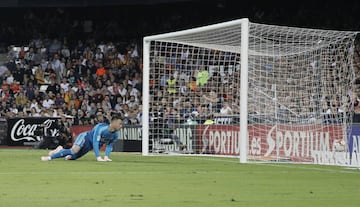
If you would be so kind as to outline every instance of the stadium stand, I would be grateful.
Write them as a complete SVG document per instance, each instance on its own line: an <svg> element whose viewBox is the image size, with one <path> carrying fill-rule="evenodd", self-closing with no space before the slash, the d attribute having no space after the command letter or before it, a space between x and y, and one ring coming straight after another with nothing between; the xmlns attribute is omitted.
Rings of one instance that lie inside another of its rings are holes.
<svg viewBox="0 0 360 207"><path fill-rule="evenodd" d="M109 111L120 111L126 119L125 123L138 125L141 121L142 79L142 36L176 30L242 17L249 17L254 21L275 24L322 28L326 29L330 28L360 30L360 24L355 19L345 19L352 14L356 14L360 4L355 1L347 4L352 6L346 16L334 15L330 18L328 13L332 12L331 8L318 9L320 3L313 2L310 7L297 9L296 13L288 4L286 9L272 9L265 3L260 6L256 5L256 1L249 1L246 8L240 8L235 6L239 1L210 1L206 4L196 1L183 1L176 3L141 5L124 5L108 6L100 5L85 7L30 7L1 8L1 18L8 21L0 21L0 39L4 40L0 46L2 52L1 81L0 99L2 110L1 116L53 116L70 115L74 117L74 124L79 125L93 124L109 119ZM193 108L203 109L204 113L198 116L208 120L210 111L199 104L195 97ZM360 76L358 71L355 92L360 95ZM358 44L355 66L359 72L360 57ZM306 17L315 13L318 19L310 21ZM233 112L238 113L238 103L233 103ZM273 8L282 8L280 3L271 3ZM152 11L158 15L146 15L148 11ZM20 100L20 94L25 94L25 97ZM185 110L179 107L178 114ZM309 113L310 109L302 113ZM227 90L223 93L232 93ZM359 103L358 99L353 101Z"/></svg>

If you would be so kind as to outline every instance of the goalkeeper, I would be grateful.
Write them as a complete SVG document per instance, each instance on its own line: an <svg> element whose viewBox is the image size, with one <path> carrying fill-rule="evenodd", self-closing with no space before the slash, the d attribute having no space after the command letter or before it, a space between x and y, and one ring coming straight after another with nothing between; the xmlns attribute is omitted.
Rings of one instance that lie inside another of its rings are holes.
<svg viewBox="0 0 360 207"><path fill-rule="evenodd" d="M91 130L80 133L76 139L71 149L65 149L61 146L59 146L54 150L50 152L48 156L42 156L41 159L43 161L49 161L54 159L63 157L67 160L75 160L81 157L91 150L93 149L96 157L97 161L112 161L109 157L112 150L114 144L118 138L118 132L122 126L122 119L117 115L112 116L110 124L106 123L100 123L94 126L95 127ZM104 144L106 145L105 154L104 159L100 155L100 149Z"/></svg>

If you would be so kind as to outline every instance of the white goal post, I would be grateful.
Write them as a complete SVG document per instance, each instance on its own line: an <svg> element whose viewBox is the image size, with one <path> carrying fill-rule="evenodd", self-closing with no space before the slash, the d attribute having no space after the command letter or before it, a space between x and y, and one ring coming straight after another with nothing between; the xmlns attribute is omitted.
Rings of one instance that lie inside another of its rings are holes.
<svg viewBox="0 0 360 207"><path fill-rule="evenodd" d="M253 23L246 18L175 32L144 37L143 48L143 82L142 149L143 155L156 154L182 154L239 157L242 164L251 161L280 161L306 163L343 165L360 165L358 139L351 137L352 118L354 109L354 101L358 99L354 89L355 72L353 68L354 54L357 32L324 30L290 27Z"/></svg>

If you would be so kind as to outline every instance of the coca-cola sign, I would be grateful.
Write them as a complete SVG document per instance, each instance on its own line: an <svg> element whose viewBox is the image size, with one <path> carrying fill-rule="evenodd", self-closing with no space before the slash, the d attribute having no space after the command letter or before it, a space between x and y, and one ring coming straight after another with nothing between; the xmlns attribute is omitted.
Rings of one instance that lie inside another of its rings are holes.
<svg viewBox="0 0 360 207"><path fill-rule="evenodd" d="M31 145L31 143L40 142L43 137L48 136L56 136L59 131L56 126L56 122L57 118L41 117L29 117L25 118L8 118L8 145L16 146L27 145Z"/></svg>

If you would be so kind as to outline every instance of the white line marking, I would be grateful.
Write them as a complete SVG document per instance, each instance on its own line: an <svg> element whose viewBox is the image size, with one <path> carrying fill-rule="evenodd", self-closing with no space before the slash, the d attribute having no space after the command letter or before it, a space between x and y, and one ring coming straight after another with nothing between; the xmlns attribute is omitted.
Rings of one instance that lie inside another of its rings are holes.
<svg viewBox="0 0 360 207"><path fill-rule="evenodd" d="M312 170L321 172L338 173L358 174L360 174L360 173L360 168L352 168L352 167L340 169L329 169L323 168L326 166L324 165L319 165L319 167L316 167L316 164L304 164L309 166L308 167L297 165L299 164L291 163L277 163L275 164L263 162L261 163L252 162L254 163L249 162L248 164L258 165L275 167L279 167L291 169L292 169ZM210 161L225 162L235 163L240 164L238 159L234 160L226 160L213 158L213 159L206 157L195 156L193 157L188 157L186 158L197 159L206 160ZM359 170L359 171L357 171L355 170ZM314 165L312 166L309 165Z"/></svg>

